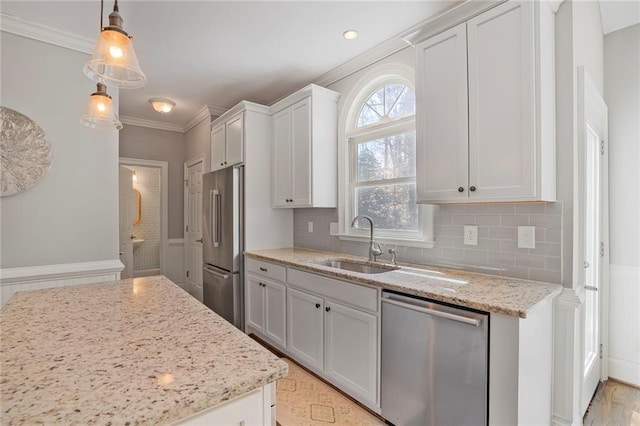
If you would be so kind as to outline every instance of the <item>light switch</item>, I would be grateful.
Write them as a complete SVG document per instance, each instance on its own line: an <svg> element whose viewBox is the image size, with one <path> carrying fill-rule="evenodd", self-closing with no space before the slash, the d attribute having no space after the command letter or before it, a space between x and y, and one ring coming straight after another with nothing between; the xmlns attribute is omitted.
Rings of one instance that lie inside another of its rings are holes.
<svg viewBox="0 0 640 426"><path fill-rule="evenodd" d="M330 227L329 232L331 236L335 236L339 234L339 223L337 222L330 222Z"/></svg>
<svg viewBox="0 0 640 426"><path fill-rule="evenodd" d="M518 248L528 248L532 249L535 248L535 226L518 226Z"/></svg>
<svg viewBox="0 0 640 426"><path fill-rule="evenodd" d="M464 227L464 244L467 245L478 245L478 226L466 225Z"/></svg>
<svg viewBox="0 0 640 426"><path fill-rule="evenodd" d="M308 233L313 233L313 223L312 221L308 221Z"/></svg>

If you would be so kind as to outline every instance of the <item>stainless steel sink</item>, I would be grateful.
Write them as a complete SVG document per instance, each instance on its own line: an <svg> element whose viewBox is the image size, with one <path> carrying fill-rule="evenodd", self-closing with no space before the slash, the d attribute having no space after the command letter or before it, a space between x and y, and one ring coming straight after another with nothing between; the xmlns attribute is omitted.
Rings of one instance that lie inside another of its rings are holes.
<svg viewBox="0 0 640 426"><path fill-rule="evenodd" d="M374 264L368 262L344 259L329 259L329 260L318 262L318 264L329 267L367 274L375 274L387 272L399 269L398 267L382 264Z"/></svg>

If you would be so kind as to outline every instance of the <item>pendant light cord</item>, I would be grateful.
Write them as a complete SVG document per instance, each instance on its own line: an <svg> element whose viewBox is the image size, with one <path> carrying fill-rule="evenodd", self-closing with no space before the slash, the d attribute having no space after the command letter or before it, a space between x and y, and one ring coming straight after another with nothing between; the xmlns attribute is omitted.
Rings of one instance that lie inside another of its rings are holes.
<svg viewBox="0 0 640 426"><path fill-rule="evenodd" d="M100 18L100 32L102 32L103 28L103 4L104 0L101 0Z"/></svg>

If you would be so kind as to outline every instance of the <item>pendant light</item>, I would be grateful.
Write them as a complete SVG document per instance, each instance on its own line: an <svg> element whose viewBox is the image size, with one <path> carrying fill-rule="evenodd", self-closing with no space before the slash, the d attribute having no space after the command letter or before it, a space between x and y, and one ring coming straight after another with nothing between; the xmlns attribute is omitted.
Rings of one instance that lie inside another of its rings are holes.
<svg viewBox="0 0 640 426"><path fill-rule="evenodd" d="M146 83L146 77L140 68L130 36L122 28L123 20L119 13L118 1L115 0L113 12L109 16L109 26L102 28L103 0L101 0L100 34L91 58L85 65L83 70L85 75L94 81L121 88L136 88L143 87Z"/></svg>
<svg viewBox="0 0 640 426"><path fill-rule="evenodd" d="M97 91L91 95L84 114L81 118L81 123L90 128L102 129L106 129L115 127L118 131L123 128L123 126L116 116L113 106L112 99L106 91L106 86L101 83L97 83Z"/></svg>

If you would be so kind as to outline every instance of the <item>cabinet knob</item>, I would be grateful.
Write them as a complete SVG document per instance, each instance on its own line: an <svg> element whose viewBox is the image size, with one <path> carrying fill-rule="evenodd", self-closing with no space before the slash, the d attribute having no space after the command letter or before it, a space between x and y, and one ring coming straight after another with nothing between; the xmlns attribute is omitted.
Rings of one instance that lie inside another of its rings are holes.
<svg viewBox="0 0 640 426"><path fill-rule="evenodd" d="M222 166L225 164L222 162L219 164Z"/></svg>
<svg viewBox="0 0 640 426"><path fill-rule="evenodd" d="M329 307L325 307L325 311L328 312L332 309Z"/></svg>
<svg viewBox="0 0 640 426"><path fill-rule="evenodd" d="M225 160L224 164L226 165L227 163Z"/></svg>
<svg viewBox="0 0 640 426"><path fill-rule="evenodd" d="M315 304L316 308L320 308L321 305L318 303Z"/></svg>
<svg viewBox="0 0 640 426"><path fill-rule="evenodd" d="M265 285L266 284L260 283L259 282L259 286L264 287Z"/></svg>
<svg viewBox="0 0 640 426"><path fill-rule="evenodd" d="M458 188L458 192L464 192L464 188L461 186L459 187Z"/></svg>
<svg viewBox="0 0 640 426"><path fill-rule="evenodd" d="M476 187L474 186L472 186L468 189L472 192L476 191Z"/></svg>

